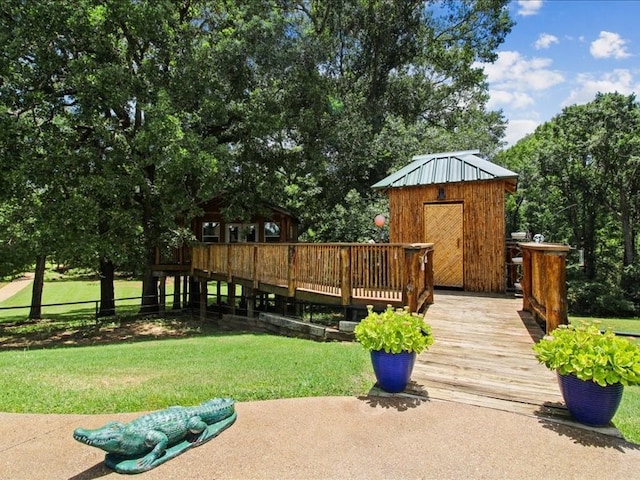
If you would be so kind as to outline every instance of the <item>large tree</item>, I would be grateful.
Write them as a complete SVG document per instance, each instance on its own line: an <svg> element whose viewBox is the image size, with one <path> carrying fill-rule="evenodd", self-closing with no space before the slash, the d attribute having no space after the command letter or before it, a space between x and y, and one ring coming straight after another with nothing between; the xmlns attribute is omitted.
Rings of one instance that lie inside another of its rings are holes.
<svg viewBox="0 0 640 480"><path fill-rule="evenodd" d="M278 52L277 61L285 66L283 76L266 82L257 94L261 99L251 117L269 125L263 136L240 144L246 154L235 157L230 176L237 171L236 191L243 196L255 192L296 208L304 206L299 212L304 231L311 233L326 232L312 237L319 240L336 240L330 229L319 226L330 224L337 206L354 205L353 189L361 200L360 209L375 201L369 187L400 163L409 161L411 155L449 146L453 149L482 147L489 155L495 152L503 132L504 121L499 114L485 112L486 88L482 71L475 62L495 60L495 51L512 26L504 1L450 1L440 2L379 0L327 2L317 1L281 2L290 27L286 43ZM394 143L393 155L385 154L392 150L383 146L388 139ZM401 131L401 139L393 136Z"/></svg>
<svg viewBox="0 0 640 480"><path fill-rule="evenodd" d="M16 181L27 187L42 207L34 217L44 227L42 253L93 266L102 273L105 314L112 311L110 281L115 268L136 264L143 272L143 307L153 310L157 304L157 286L150 269L156 246L182 239L177 219L194 214L199 200L223 191L229 200L229 217L242 218L264 198L296 209L306 229L313 227L322 234L317 239L339 239L329 226L333 213L372 206L369 186L418 150L459 144L468 149L471 137L489 154L498 144L504 122L499 114L485 112L486 84L475 62L495 60L495 51L511 28L506 0L410 1L381 0L303 1L276 0L229 2L198 0L78 0L6 1L0 7L0 99L4 121L25 127L24 133L2 161L11 163L20 178ZM383 145L399 131L408 137L396 143L391 154ZM366 238L367 231L349 237Z"/></svg>
<svg viewBox="0 0 640 480"><path fill-rule="evenodd" d="M634 95L598 94L592 102L567 107L558 115L500 156L500 161L521 174L517 201L510 208L515 227L524 228L543 234L552 241L570 244L583 252L584 268L580 279L601 293L591 293L586 287L580 301L593 304L581 307L586 311L590 308L632 310L627 304L618 303L606 296L625 291L628 299L640 299L640 268L638 264L638 225L640 221L639 187L640 161L640 106Z"/></svg>

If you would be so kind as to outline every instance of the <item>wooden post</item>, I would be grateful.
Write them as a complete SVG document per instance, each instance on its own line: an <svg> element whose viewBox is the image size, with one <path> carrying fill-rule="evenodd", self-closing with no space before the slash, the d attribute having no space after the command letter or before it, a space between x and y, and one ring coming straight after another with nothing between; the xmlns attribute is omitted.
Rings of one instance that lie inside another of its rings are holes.
<svg viewBox="0 0 640 480"><path fill-rule="evenodd" d="M288 297L295 297L296 285L296 273L295 275L296 267L296 256L295 245L289 245L288 256Z"/></svg>
<svg viewBox="0 0 640 480"><path fill-rule="evenodd" d="M159 289L158 293L159 297L159 312L164 313L166 309L166 275L162 274L159 278Z"/></svg>
<svg viewBox="0 0 640 480"><path fill-rule="evenodd" d="M208 286L206 280L200 280L200 320L202 321L206 320L206 315L208 299Z"/></svg>
<svg viewBox="0 0 640 480"><path fill-rule="evenodd" d="M351 248L348 246L343 246L340 250L340 269L341 301L342 305L351 305L351 300L352 287L351 284Z"/></svg>
<svg viewBox="0 0 640 480"><path fill-rule="evenodd" d="M255 289L248 287L243 287L243 293L245 297L247 306L247 317L252 318L254 317L255 303Z"/></svg>
<svg viewBox="0 0 640 480"><path fill-rule="evenodd" d="M231 309L231 314L235 316L236 310L236 287L235 283L228 283L227 286L227 302Z"/></svg>
<svg viewBox="0 0 640 480"><path fill-rule="evenodd" d="M545 303L546 309L546 332L549 333L560 325L568 323L566 290L566 254L555 252L545 252L546 281L547 281L546 299Z"/></svg>
<svg viewBox="0 0 640 480"><path fill-rule="evenodd" d="M172 307L173 310L177 310L181 308L180 297L181 299L181 277L178 273L178 275L174 275L174 287Z"/></svg>
<svg viewBox="0 0 640 480"><path fill-rule="evenodd" d="M418 297L417 282L418 276L420 272L419 257L417 254L419 252L419 248L412 246L406 246L404 249L404 269L403 284L404 286L402 295L403 305L408 307L409 311L414 312L417 310Z"/></svg>
<svg viewBox="0 0 640 480"><path fill-rule="evenodd" d="M526 248L522 248L522 275L521 284L523 299L523 311L532 311L531 299L532 293L532 251Z"/></svg>
<svg viewBox="0 0 640 480"><path fill-rule="evenodd" d="M426 253L425 272L425 280L426 284L425 286L428 292L425 303L428 304L434 304L434 277L433 260L434 252L433 248L429 248Z"/></svg>
<svg viewBox="0 0 640 480"><path fill-rule="evenodd" d="M189 278L191 278L187 275L185 275L182 280L183 280L182 297L182 304L183 306L187 306L188 302L189 286Z"/></svg>
<svg viewBox="0 0 640 480"><path fill-rule="evenodd" d="M258 246L254 244L253 249L253 289L258 289L259 285L259 281L261 280L261 273L259 269L260 262L261 258L260 259L258 251Z"/></svg>

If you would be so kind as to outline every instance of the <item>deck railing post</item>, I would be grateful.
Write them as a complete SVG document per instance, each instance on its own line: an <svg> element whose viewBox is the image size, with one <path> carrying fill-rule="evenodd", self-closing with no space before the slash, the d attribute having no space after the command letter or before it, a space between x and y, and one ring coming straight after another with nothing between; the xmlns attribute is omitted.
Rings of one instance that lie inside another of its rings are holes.
<svg viewBox="0 0 640 480"><path fill-rule="evenodd" d="M522 286L523 292L523 310L531 312L534 316L544 321L547 334L560 325L568 323L567 308L566 267L566 256L569 250L568 246L556 244L521 243L523 262L522 266L523 270Z"/></svg>
<svg viewBox="0 0 640 480"><path fill-rule="evenodd" d="M351 294L352 290L351 281L351 247L347 246L342 246L340 249L340 271L341 301L342 305L351 305Z"/></svg>
<svg viewBox="0 0 640 480"><path fill-rule="evenodd" d="M432 246L425 253L426 257L425 266L425 281L426 283L425 287L427 290L426 304L434 304L434 279L433 260L434 250Z"/></svg>
<svg viewBox="0 0 640 480"><path fill-rule="evenodd" d="M532 251L522 247L522 273L521 284L523 299L523 310L528 311L532 310L531 298L532 294Z"/></svg>
<svg viewBox="0 0 640 480"><path fill-rule="evenodd" d="M259 285L259 281L261 280L261 269L259 269L260 261L258 250L258 246L254 244L253 249L253 289L257 289Z"/></svg>
<svg viewBox="0 0 640 480"><path fill-rule="evenodd" d="M419 247L413 246L404 246L404 269L403 287L404 285L402 296L404 306L408 307L409 311L414 312L417 310L418 296L419 295L417 282L420 271L420 262Z"/></svg>
<svg viewBox="0 0 640 480"><path fill-rule="evenodd" d="M296 283L296 248L294 244L289 245L288 254L288 297L295 297Z"/></svg>
<svg viewBox="0 0 640 480"><path fill-rule="evenodd" d="M566 253L545 252L545 267L547 273L546 310L546 333L550 332L562 324L568 324L567 307L566 278Z"/></svg>

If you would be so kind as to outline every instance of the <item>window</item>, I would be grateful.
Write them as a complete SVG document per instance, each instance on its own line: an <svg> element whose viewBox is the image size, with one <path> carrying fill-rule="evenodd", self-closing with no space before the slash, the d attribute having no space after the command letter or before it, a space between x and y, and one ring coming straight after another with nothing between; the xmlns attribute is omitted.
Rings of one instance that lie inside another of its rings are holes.
<svg viewBox="0 0 640 480"><path fill-rule="evenodd" d="M220 243L220 224L217 222L204 222L202 228L202 241L206 243Z"/></svg>
<svg viewBox="0 0 640 480"><path fill-rule="evenodd" d="M258 242L256 224L230 224L227 229L226 243L231 243Z"/></svg>
<svg viewBox="0 0 640 480"><path fill-rule="evenodd" d="M280 227L278 223L274 222L265 222L264 229L264 236L265 242L280 242Z"/></svg>

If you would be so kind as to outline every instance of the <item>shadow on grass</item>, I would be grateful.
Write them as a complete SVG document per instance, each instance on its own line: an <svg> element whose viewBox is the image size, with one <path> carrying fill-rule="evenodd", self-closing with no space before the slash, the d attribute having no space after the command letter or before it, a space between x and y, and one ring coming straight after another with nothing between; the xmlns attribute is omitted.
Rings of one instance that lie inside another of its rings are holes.
<svg viewBox="0 0 640 480"><path fill-rule="evenodd" d="M3 321L0 325L0 350L56 348L139 342L145 341L182 338L201 336L224 336L239 332L223 331L217 326L217 322L210 320L202 321L193 317L189 314L172 313L161 316L142 316L108 317L95 320L84 311L77 311L72 314L54 315L42 320L25 322L24 320L17 322Z"/></svg>

